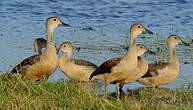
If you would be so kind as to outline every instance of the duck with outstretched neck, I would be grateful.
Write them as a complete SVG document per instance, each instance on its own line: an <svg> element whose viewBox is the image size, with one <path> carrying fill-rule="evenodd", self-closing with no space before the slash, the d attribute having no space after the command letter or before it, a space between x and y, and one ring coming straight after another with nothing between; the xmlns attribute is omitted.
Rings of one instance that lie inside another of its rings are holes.
<svg viewBox="0 0 193 110"><path fill-rule="evenodd" d="M108 60L100 65L91 75L90 77L90 81L94 76L102 75L103 73L106 84L106 90L105 90L107 93L108 84L112 82L115 82L117 84L117 88L119 88L119 82L128 78L129 77L134 77L128 82L132 82L135 81L139 78L141 78L136 75L135 71L136 71L138 59L137 56L137 50L136 39L141 33L146 32L152 34L153 34L152 32L148 30L141 24L133 24L130 28L130 42L129 47L130 47L125 55L123 56L119 62L113 63L108 63Z"/></svg>
<svg viewBox="0 0 193 110"><path fill-rule="evenodd" d="M61 18L55 17L51 17L46 20L46 28L47 36L46 51L41 54L32 56L28 58L27 58L21 62L21 63L14 67L11 73L19 73L23 75L26 78L30 80L36 81L39 80L47 80L50 75L55 71L58 66L59 62L58 61L58 57L56 51L54 40L54 30L59 26L69 26L69 25L64 23L59 19Z"/></svg>

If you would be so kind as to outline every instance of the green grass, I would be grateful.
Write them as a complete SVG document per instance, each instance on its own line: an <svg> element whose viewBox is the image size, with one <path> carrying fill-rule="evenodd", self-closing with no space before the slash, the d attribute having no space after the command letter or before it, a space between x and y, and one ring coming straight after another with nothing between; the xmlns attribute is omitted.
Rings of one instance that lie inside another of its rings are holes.
<svg viewBox="0 0 193 110"><path fill-rule="evenodd" d="M150 88L142 88L135 90L129 91L129 95L123 94L121 96L121 100L117 100L114 93L105 96L99 95L87 87L85 83L77 82L57 82L53 83L49 82L33 82L26 80L21 79L19 76L14 79L0 79L0 109L193 109L193 90L184 88L183 89L173 90L161 88L156 89Z"/></svg>

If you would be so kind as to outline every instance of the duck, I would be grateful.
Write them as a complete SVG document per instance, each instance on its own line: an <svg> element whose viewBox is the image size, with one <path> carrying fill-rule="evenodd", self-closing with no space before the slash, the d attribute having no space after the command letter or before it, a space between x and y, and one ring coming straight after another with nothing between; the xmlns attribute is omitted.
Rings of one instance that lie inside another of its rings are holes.
<svg viewBox="0 0 193 110"><path fill-rule="evenodd" d="M150 54L154 54L156 53L148 49L145 45L141 44L137 44L137 50L138 62L138 66L136 70L136 73L138 73L138 75L142 76L147 72L148 68L148 64L144 58L142 56L145 52L149 52ZM115 64L119 63L123 57L116 57L118 58L114 58L109 60L104 63L104 67L106 65ZM120 82L120 85L119 92L122 92L122 87L123 89L124 84L130 83L129 80L130 82L130 78L123 80ZM104 77L104 75L99 76L101 77L98 76L98 78L96 78L96 80L100 79L101 80L105 80ZM93 79L95 79L95 78L94 76ZM116 82L111 82L114 83Z"/></svg>
<svg viewBox="0 0 193 110"><path fill-rule="evenodd" d="M37 38L33 41L35 42L33 43L36 54L42 54L42 50L41 52L42 48L46 47L47 42L48 41L43 38Z"/></svg>
<svg viewBox="0 0 193 110"><path fill-rule="evenodd" d="M170 56L170 60L165 62L153 63L148 65L148 71L139 79L136 81L144 85L149 85L155 88L161 85L165 85L171 82L176 78L180 71L180 65L178 57L177 58L175 47L180 43L182 43L189 46L189 44L183 41L180 36L176 35L170 35L167 39L167 46L169 50Z"/></svg>
<svg viewBox="0 0 193 110"><path fill-rule="evenodd" d="M135 72L138 65L137 50L136 39L138 36L139 35L143 33L153 34L154 33L144 27L144 25L140 24L132 24L130 28L130 40L129 47L130 47L127 52L120 60L116 60L111 63L107 63L111 60L108 60L100 65L91 75L90 78L91 81L93 77L96 76L103 74L104 76L105 82L106 84L105 89L105 93L106 95L109 83L113 82L116 83L117 87L117 90L119 90L119 86L120 82L128 78L129 77L131 77L132 78L128 81L131 82L135 81L140 78L141 75L139 75L136 73ZM119 95L119 91L117 91L118 97Z"/></svg>
<svg viewBox="0 0 193 110"><path fill-rule="evenodd" d="M140 77L144 75L148 70L148 64L146 60L142 57L143 54L147 52L151 54L155 54L156 53L148 49L145 45L141 44L137 44L137 54L138 58L137 56L138 59L136 71L135 70L136 75L140 76ZM119 91L120 94L122 91L122 87L123 89L124 84L131 83L131 77L130 77L126 78L126 79L121 81L120 83L120 87L116 89L118 89L120 90L116 90Z"/></svg>
<svg viewBox="0 0 193 110"><path fill-rule="evenodd" d="M93 63L85 60L79 59L71 59L72 54L73 56L74 49L72 43L68 42L63 42L59 47L57 54L58 53L61 51L66 54L62 56L61 56L59 60L59 66L60 70L64 73L70 78L73 80L78 81L88 82L89 80L89 78L92 72L94 72L97 67L98 66Z"/></svg>
<svg viewBox="0 0 193 110"><path fill-rule="evenodd" d="M57 27L62 26L71 26L68 24L64 23L59 19L61 18L55 17L51 17L46 20L46 28L47 36L46 51L41 54L32 56L23 60L20 64L16 65L12 70L11 73L19 73L23 75L26 78L33 81L38 81L47 80L50 75L54 73L54 72L57 68L59 63L59 60L56 51L54 40L54 31Z"/></svg>

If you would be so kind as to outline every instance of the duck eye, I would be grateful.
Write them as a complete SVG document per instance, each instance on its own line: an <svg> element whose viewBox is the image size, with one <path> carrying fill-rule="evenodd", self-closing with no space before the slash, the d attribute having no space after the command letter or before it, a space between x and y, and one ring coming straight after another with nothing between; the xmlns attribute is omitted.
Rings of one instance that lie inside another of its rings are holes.
<svg viewBox="0 0 193 110"><path fill-rule="evenodd" d="M137 27L140 28L140 26Z"/></svg>
<svg viewBox="0 0 193 110"><path fill-rule="evenodd" d="M177 37L174 38L177 39Z"/></svg>
<svg viewBox="0 0 193 110"><path fill-rule="evenodd" d="M142 49L144 47L139 47Z"/></svg>
<svg viewBox="0 0 193 110"><path fill-rule="evenodd" d="M52 19L55 21L56 21L56 19Z"/></svg>

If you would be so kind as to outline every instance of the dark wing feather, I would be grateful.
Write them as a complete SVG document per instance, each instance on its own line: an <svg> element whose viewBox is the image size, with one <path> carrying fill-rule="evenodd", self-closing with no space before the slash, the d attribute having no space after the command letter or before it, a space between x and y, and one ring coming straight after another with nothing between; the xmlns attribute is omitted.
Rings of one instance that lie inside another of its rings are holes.
<svg viewBox="0 0 193 110"><path fill-rule="evenodd" d="M98 66L88 61L83 60L79 59L72 59L73 62L78 65L85 66L90 66L94 68L98 68L96 67Z"/></svg>
<svg viewBox="0 0 193 110"><path fill-rule="evenodd" d="M159 75L158 71L156 70L160 70L165 68L166 66L167 68L168 63L156 63L154 64L150 64L148 65L148 69L147 73L143 76L141 78L149 77L153 77Z"/></svg>
<svg viewBox="0 0 193 110"><path fill-rule="evenodd" d="M121 61L122 57L118 57L120 58L115 58L108 60L102 64L91 74L90 79L91 81L92 77L93 77L97 75L107 73L111 73L111 69L115 66Z"/></svg>
<svg viewBox="0 0 193 110"><path fill-rule="evenodd" d="M22 67L35 64L36 63L40 61L40 55L35 55L33 56L32 56L23 60L22 62L13 68L11 72L14 73L21 73Z"/></svg>

